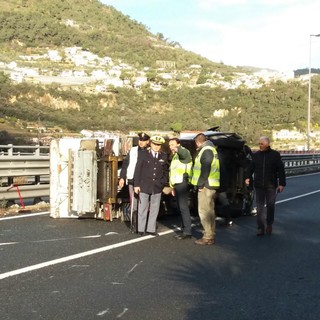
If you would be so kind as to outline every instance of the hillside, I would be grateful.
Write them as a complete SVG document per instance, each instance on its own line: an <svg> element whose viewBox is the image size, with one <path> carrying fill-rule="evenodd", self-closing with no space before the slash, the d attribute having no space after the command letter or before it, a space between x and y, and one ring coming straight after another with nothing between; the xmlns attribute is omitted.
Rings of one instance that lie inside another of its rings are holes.
<svg viewBox="0 0 320 320"><path fill-rule="evenodd" d="M79 133L81 129L100 130L120 130L125 131L147 129L168 130L172 127L180 127L184 130L203 130L218 125L222 130L240 133L250 143L267 130L296 127L305 133L306 127L307 86L305 82L273 80L266 81L259 77L251 78L252 70L232 67L210 61L194 53L183 50L178 43L165 41L161 35L152 35L143 24L133 21L113 8L94 0L50 0L0 0L0 122L6 123L6 128L16 128L11 134L17 134L17 129L27 132L30 127L50 129L50 134L70 131ZM314 129L320 121L319 111L315 104L320 98L320 80L315 76L313 87L312 121ZM71 53L90 56L93 60L77 65ZM64 84L70 75L81 80L82 84ZM18 72L38 74L13 81ZM104 78L92 80L94 72L102 74ZM49 51L54 52L56 60L52 60L48 55ZM42 79L50 79L47 84ZM145 81L137 85L139 79Z"/></svg>
<svg viewBox="0 0 320 320"><path fill-rule="evenodd" d="M16 50L15 55L20 54L31 48L64 47L75 46L85 48L100 56L110 56L114 60L119 59L136 67L156 67L156 62L160 60L174 61L177 68L183 68L191 64L201 64L207 67L222 67L228 70L233 68L214 63L191 52L183 50L177 42L167 43L160 34L156 36L150 33L144 25L132 20L112 7L104 5L96 0L49 0L0 0L0 42Z"/></svg>

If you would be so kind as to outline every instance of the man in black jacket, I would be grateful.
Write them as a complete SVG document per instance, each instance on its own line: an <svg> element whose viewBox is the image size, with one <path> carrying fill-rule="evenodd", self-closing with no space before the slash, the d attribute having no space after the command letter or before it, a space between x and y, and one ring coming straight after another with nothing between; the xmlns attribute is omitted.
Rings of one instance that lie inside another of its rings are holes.
<svg viewBox="0 0 320 320"><path fill-rule="evenodd" d="M257 209L257 220L258 230L257 235L260 236L264 235L265 233L270 234L272 233L272 225L274 221L275 203L277 192L282 192L286 184L284 165L281 158L280 153L270 148L270 143L269 138L262 136L259 140L259 151L253 154L251 164L247 172L245 181L246 185L249 185L253 174L254 174L253 184L255 189ZM266 206L266 222L267 226L265 227L264 207Z"/></svg>
<svg viewBox="0 0 320 320"><path fill-rule="evenodd" d="M150 149L139 154L134 174L134 192L139 195L138 216L138 232L140 235L149 234L156 235L156 222L159 211L161 199L161 194L164 187L168 182L168 167L167 154L161 151L161 145L166 142L162 136L153 136L149 139L151 140Z"/></svg>

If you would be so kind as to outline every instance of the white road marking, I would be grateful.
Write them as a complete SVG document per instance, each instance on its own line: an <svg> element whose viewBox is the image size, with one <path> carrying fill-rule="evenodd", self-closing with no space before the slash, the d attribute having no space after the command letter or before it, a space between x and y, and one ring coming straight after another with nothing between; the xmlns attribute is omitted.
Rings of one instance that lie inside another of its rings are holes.
<svg viewBox="0 0 320 320"><path fill-rule="evenodd" d="M0 246L11 245L19 243L17 242L10 242L6 243L0 243Z"/></svg>
<svg viewBox="0 0 320 320"><path fill-rule="evenodd" d="M48 242L63 241L70 240L73 238L55 238L53 239L49 239L39 240L35 240L29 242L36 243Z"/></svg>
<svg viewBox="0 0 320 320"><path fill-rule="evenodd" d="M50 213L47 210L46 212L34 213L21 215L5 217L0 218L0 222L2 220L8 220L24 218L30 218L35 216L46 215Z"/></svg>
<svg viewBox="0 0 320 320"><path fill-rule="evenodd" d="M128 277L130 274L131 273L132 273L137 266L143 262L144 261L140 261L139 263L134 265L127 273Z"/></svg>
<svg viewBox="0 0 320 320"><path fill-rule="evenodd" d="M28 272L29 272L50 266L58 264L88 256L102 252L111 250L128 245L139 242L154 238L156 236L149 235L145 236L126 241L103 247L76 254L57 259L18 269L0 274L0 280L13 276ZM312 192L286 199L277 201L276 203L280 203L289 201L293 200L310 195L320 192L320 189ZM37 214L16 216L14 217L10 217L0 218L0 220L6 220L19 218L30 217L37 215L42 215L50 213L48 212L43 212ZM170 228L169 230L159 233L160 236L175 232ZM110 234L109 232L105 235ZM15 244L13 243L7 243L10 244ZM7 245L6 243L2 245Z"/></svg>
<svg viewBox="0 0 320 320"><path fill-rule="evenodd" d="M108 235L119 234L117 232L109 232L104 235Z"/></svg>
<svg viewBox="0 0 320 320"><path fill-rule="evenodd" d="M86 268L90 267L90 265L72 265L71 268Z"/></svg>
<svg viewBox="0 0 320 320"><path fill-rule="evenodd" d="M305 174L290 176L286 177L286 179L298 178L308 176L315 175L319 175L320 173L320 172L314 172L312 173Z"/></svg>
<svg viewBox="0 0 320 320"><path fill-rule="evenodd" d="M110 312L109 309L105 309L107 310L104 310L98 313L97 316L101 316L105 315L105 314Z"/></svg>
<svg viewBox="0 0 320 320"><path fill-rule="evenodd" d="M304 197L320 192L320 190L316 190L316 191L311 192L297 196L289 198L282 200L276 201L276 204L289 201Z"/></svg>
<svg viewBox="0 0 320 320"><path fill-rule="evenodd" d="M128 245L139 242L154 238L156 236L150 235L145 236L129 240L111 245L91 250L76 254L60 258L30 266L22 268L0 274L0 280L13 276L28 272L29 272L50 266L62 263L81 258L99 253L111 250ZM168 234L174 232L171 229L166 231L159 233L160 236Z"/></svg>
<svg viewBox="0 0 320 320"><path fill-rule="evenodd" d="M117 314L117 318L121 318L128 310L128 308L124 308L123 312L118 315Z"/></svg>
<svg viewBox="0 0 320 320"><path fill-rule="evenodd" d="M24 242L16 242L0 243L0 246L17 244L26 243L40 243L49 242L64 241L78 239L93 239L102 237L102 235L91 235L89 236L85 236L73 238L56 238L52 239L36 240ZM109 233L104 235L118 234L119 233L113 232Z"/></svg>
<svg viewBox="0 0 320 320"><path fill-rule="evenodd" d="M80 239L84 239L97 238L101 237L101 235L94 235L90 236L86 236L80 237Z"/></svg>

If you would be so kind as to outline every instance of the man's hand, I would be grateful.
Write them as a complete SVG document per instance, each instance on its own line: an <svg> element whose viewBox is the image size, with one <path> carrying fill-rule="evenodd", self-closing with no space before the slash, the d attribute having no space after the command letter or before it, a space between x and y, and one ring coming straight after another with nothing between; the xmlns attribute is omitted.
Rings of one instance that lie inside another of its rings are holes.
<svg viewBox="0 0 320 320"><path fill-rule="evenodd" d="M137 194L141 193L140 192L140 187L134 187L134 192Z"/></svg>
<svg viewBox="0 0 320 320"><path fill-rule="evenodd" d="M284 186L279 185L277 189L278 194L279 193L283 192L284 188Z"/></svg>
<svg viewBox="0 0 320 320"><path fill-rule="evenodd" d="M245 183L248 187L250 183L250 179L248 178L246 180L245 178Z"/></svg>
<svg viewBox="0 0 320 320"><path fill-rule="evenodd" d="M124 186L125 182L123 178L120 178L119 182L118 186L119 184L119 186L121 190Z"/></svg>

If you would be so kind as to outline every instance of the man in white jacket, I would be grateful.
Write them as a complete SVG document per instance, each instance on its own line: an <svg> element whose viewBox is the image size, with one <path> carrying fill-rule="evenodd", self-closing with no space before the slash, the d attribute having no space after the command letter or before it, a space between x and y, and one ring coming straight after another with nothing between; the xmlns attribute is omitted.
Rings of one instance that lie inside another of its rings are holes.
<svg viewBox="0 0 320 320"><path fill-rule="evenodd" d="M150 136L144 132L140 132L138 135L139 138L138 145L131 148L129 152L123 162L120 174L119 186L121 190L125 184L128 184L131 207L132 217L136 217L137 213L137 207L138 203L137 198L137 194L134 193L133 185L133 181L134 173L139 153L145 150L149 146L150 140ZM136 231L136 221L131 221L133 227L134 224L134 231Z"/></svg>

